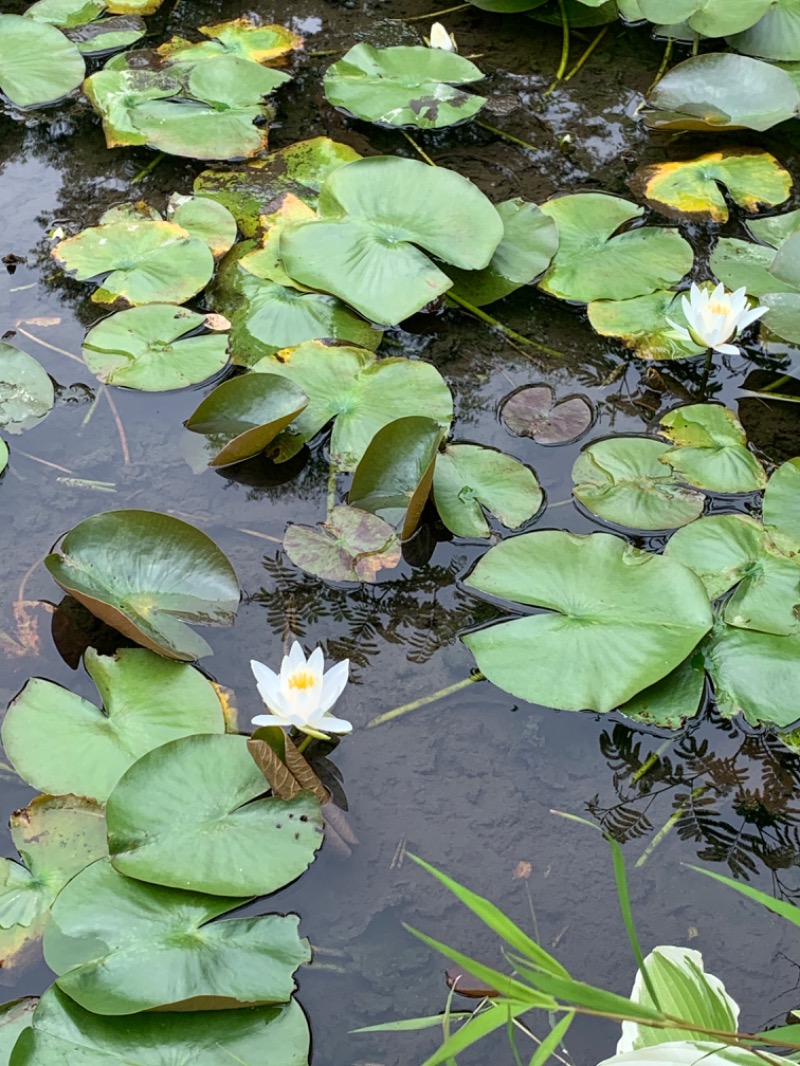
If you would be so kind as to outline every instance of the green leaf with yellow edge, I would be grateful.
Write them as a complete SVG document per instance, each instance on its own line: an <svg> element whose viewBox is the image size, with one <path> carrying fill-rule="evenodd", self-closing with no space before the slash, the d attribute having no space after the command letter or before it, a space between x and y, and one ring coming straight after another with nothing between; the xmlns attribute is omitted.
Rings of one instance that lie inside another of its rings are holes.
<svg viewBox="0 0 800 1066"><path fill-rule="evenodd" d="M634 194L652 207L671 218L688 218L699 221L727 222L729 215L727 204L719 185L726 187L733 202L751 213L766 207L774 207L788 199L792 184L790 173L768 152L745 149L726 149L709 153L692 160L648 165L638 169L629 183Z"/></svg>
<svg viewBox="0 0 800 1066"><path fill-rule="evenodd" d="M374 583L381 569L392 569L399 564L401 556L400 542L393 528L379 516L353 506L336 506L321 526L311 527L290 523L285 531L283 546L290 559L296 566L324 580L364 582Z"/></svg>
<svg viewBox="0 0 800 1066"><path fill-rule="evenodd" d="M763 466L748 448L745 432L735 414L725 407L715 404L695 404L676 408L663 417L660 422L660 434L673 442L675 446L661 456L661 461L673 468L688 484L714 492L734 494L752 492L766 488L767 478Z"/></svg>
<svg viewBox="0 0 800 1066"><path fill-rule="evenodd" d="M290 224L315 217L313 209L291 192L285 192L275 199L266 213L259 217L259 226L261 234L259 246L238 259L242 269L256 277L305 292L310 291L293 280L286 272L281 262L280 253L280 239L283 229Z"/></svg>
<svg viewBox="0 0 800 1066"><path fill-rule="evenodd" d="M624 344L634 350L639 358L651 360L674 360L690 358L703 354L706 350L677 334L668 319L680 326L688 327L679 294L668 290L657 290L656 292L624 300L596 300L590 303L587 310L590 323L596 332L602 336L619 338Z"/></svg>
<svg viewBox="0 0 800 1066"><path fill-rule="evenodd" d="M108 11L113 14L130 14L147 15L155 13L162 6L163 0L106 0Z"/></svg>
<svg viewBox="0 0 800 1066"><path fill-rule="evenodd" d="M230 21L199 27L199 32L212 40L194 44L176 37L158 47L158 53L173 62L191 61L225 55L233 55L258 64L266 64L282 58L302 47L303 39L287 28L279 25L259 25L244 16Z"/></svg>

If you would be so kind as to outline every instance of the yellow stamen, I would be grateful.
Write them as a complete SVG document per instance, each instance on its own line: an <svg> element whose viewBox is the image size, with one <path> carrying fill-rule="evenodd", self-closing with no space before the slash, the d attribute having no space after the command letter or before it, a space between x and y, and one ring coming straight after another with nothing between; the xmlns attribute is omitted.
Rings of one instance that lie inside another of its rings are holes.
<svg viewBox="0 0 800 1066"><path fill-rule="evenodd" d="M289 676L288 681L289 688L305 690L314 687L316 683L316 678L314 674L309 671L305 671L301 670L294 673Z"/></svg>

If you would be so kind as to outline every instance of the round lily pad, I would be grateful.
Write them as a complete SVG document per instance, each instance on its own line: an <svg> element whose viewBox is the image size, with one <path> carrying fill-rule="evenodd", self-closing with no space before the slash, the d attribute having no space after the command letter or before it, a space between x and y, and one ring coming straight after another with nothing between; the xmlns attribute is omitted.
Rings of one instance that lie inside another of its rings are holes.
<svg viewBox="0 0 800 1066"><path fill-rule="evenodd" d="M704 646L706 666L713 682L717 708L724 717L733 717L740 713L753 725L764 724L786 728L798 721L797 691L800 684L800 636L770 634L732 626L720 621Z"/></svg>
<svg viewBox="0 0 800 1066"><path fill-rule="evenodd" d="M3 473L7 465L9 457L9 451L8 447L2 439L0 439L0 474Z"/></svg>
<svg viewBox="0 0 800 1066"><path fill-rule="evenodd" d="M0 1055L8 1062L20 1036L32 1023L32 1014L39 1001L34 997L26 997L4 1004L0 1009Z"/></svg>
<svg viewBox="0 0 800 1066"><path fill-rule="evenodd" d="M666 463L690 485L720 493L741 493L757 491L764 488L768 482L762 465L748 448L744 431L734 413L721 405L711 404L696 404L676 408L661 419L659 432L676 446L663 454L662 462Z"/></svg>
<svg viewBox="0 0 800 1066"><path fill-rule="evenodd" d="M706 349L679 335L669 320L680 326L687 327L681 299L673 290L658 290L650 294L623 300L598 300L590 303L587 310L590 323L595 331L602 336L616 337L635 351L637 356L644 359L668 360L689 358L706 353Z"/></svg>
<svg viewBox="0 0 800 1066"><path fill-rule="evenodd" d="M728 37L728 43L737 50L751 56L755 56L774 61L795 62L800 60L800 10L795 0L772 0L769 4L762 4L764 11L763 16L743 30Z"/></svg>
<svg viewBox="0 0 800 1066"><path fill-rule="evenodd" d="M104 14L106 7L105 0L37 0L25 10L25 17L44 22L64 28L72 28L80 26Z"/></svg>
<svg viewBox="0 0 800 1066"><path fill-rule="evenodd" d="M643 209L623 199L601 193L577 193L553 199L542 205L542 211L556 222L559 235L559 246L550 268L538 285L544 290L562 299L586 302L603 299L619 300L628 299L668 287L678 282L692 267L693 253L690 245L672 228L640 227L617 233L620 227L642 216Z"/></svg>
<svg viewBox="0 0 800 1066"><path fill-rule="evenodd" d="M770 529L795 545L800 546L800 459L795 458L781 465L773 474L769 481L763 497L763 521Z"/></svg>
<svg viewBox="0 0 800 1066"><path fill-rule="evenodd" d="M557 445L577 441L594 422L594 411L589 400L581 395L570 396L557 400L554 390L547 385L542 384L523 387L508 396L501 409L502 420L510 431L519 436L526 436L543 445Z"/></svg>
<svg viewBox="0 0 800 1066"><path fill-rule="evenodd" d="M23 109L43 106L58 101L80 85L85 75L85 63L77 47L55 26L18 15L0 14L0 90L15 106Z"/></svg>
<svg viewBox="0 0 800 1066"><path fill-rule="evenodd" d="M770 333L782 339L794 344L800 343L800 292L778 292L766 294L760 298L759 302L762 306L766 306L768 310L761 320L764 327L768 329Z"/></svg>
<svg viewBox="0 0 800 1066"><path fill-rule="evenodd" d="M56 551L47 556L44 563L58 584L97 616L133 640L169 658L190 661L212 652L210 646L183 621L227 625L232 623L240 598L237 578L228 559L211 538L194 527L172 516L143 510L119 510L98 514L79 523L64 537Z"/></svg>
<svg viewBox="0 0 800 1066"><path fill-rule="evenodd" d="M20 433L39 423L52 409L54 402L54 386L51 378L34 358L8 344L0 342L0 427L12 434Z"/></svg>
<svg viewBox="0 0 800 1066"><path fill-rule="evenodd" d="M363 120L386 126L409 126L424 129L438 129L469 120L481 110L487 99L462 91L457 86L481 80L484 75L471 61L453 52L420 46L404 46L376 48L365 42L353 47L327 70L323 85L325 96L330 103Z"/></svg>
<svg viewBox="0 0 800 1066"><path fill-rule="evenodd" d="M223 710L215 688L201 673L189 665L172 662L141 648L120 649L114 657L101 656L90 647L85 656L85 667L97 687L102 703L102 708L56 684L40 678L31 678L9 707L2 725L2 742L8 758L21 777L32 786L53 795L82 794L104 802L123 773L140 757L151 749L176 738L199 733L221 733L225 731Z"/></svg>
<svg viewBox="0 0 800 1066"><path fill-rule="evenodd" d="M702 515L705 500L702 494L685 487L682 482L661 459L670 451L669 446L649 438L619 436L595 442L583 451L573 466L574 496L588 510L601 518L622 526L644 530L663 530L685 525Z"/></svg>
<svg viewBox="0 0 800 1066"><path fill-rule="evenodd" d="M333 508L325 523L314 528L290 523L284 535L284 548L291 561L298 567L325 580L340 581L374 582L381 569L392 569L399 564L401 556L400 542L392 527L380 517L354 507L338 506Z"/></svg>
<svg viewBox="0 0 800 1066"><path fill-rule="evenodd" d="M44 940L45 961L58 976L55 984L80 1006L100 1016L129 1015L157 1007L213 1009L287 1002L294 991L293 972L310 958L307 943L297 936L298 917L271 915L211 922L215 918L241 905L241 897L219 897L146 884L120 875L106 859L89 865L62 890L54 906Z"/></svg>
<svg viewBox="0 0 800 1066"><path fill-rule="evenodd" d="M228 362L228 342L225 333L196 333L205 323L205 315L169 304L150 304L137 307L107 317L90 330L84 341L82 353L87 366L100 380L109 384L153 392L176 389L200 383L223 369Z"/></svg>
<svg viewBox="0 0 800 1066"><path fill-rule="evenodd" d="M137 16L128 15L96 20L69 31L69 37L76 45L81 55L88 57L101 56L113 52L128 48L145 36L147 30L146 23Z"/></svg>
<svg viewBox="0 0 800 1066"><path fill-rule="evenodd" d="M109 847L114 867L126 876L159 885L224 896L258 896L271 894L297 878L310 864L322 842L322 818L318 799L304 792L290 801L264 796L268 784L250 754L245 736L207 734L180 738L148 752L126 771L111 793L106 807Z"/></svg>
<svg viewBox="0 0 800 1066"><path fill-rule="evenodd" d="M193 237L199 238L207 244L215 259L225 254L235 243L237 236L237 223L232 214L221 204L209 198L173 194L168 201L166 213L168 220L182 227Z"/></svg>
<svg viewBox="0 0 800 1066"><path fill-rule="evenodd" d="M541 531L507 539L486 553L466 580L466 587L510 602L511 606L544 607L547 612L504 622L467 634L463 639L476 658L479 669L500 688L530 702L565 710L591 709L602 712L610 711L657 681L682 662L711 627L711 611L703 585L689 569L665 557L638 551L620 538L602 532L583 537L560 531Z"/></svg>
<svg viewBox="0 0 800 1066"><path fill-rule="evenodd" d="M775 248L735 238L722 238L718 239L710 259L710 267L714 274L728 289L735 290L743 286L749 295L758 298L770 293L797 292L797 287L776 277L771 271L777 255Z"/></svg>

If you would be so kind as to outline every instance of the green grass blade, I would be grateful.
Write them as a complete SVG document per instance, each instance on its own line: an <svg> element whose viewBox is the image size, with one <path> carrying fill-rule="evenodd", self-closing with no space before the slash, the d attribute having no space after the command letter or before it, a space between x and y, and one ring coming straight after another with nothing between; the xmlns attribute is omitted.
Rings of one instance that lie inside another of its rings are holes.
<svg viewBox="0 0 800 1066"><path fill-rule="evenodd" d="M527 967L523 961L510 956L510 961L518 972L538 990L549 994L562 1005L569 1004L613 1018L638 1020L644 1022L661 1022L665 1020L663 1013L643 1004L637 1003L621 996L570 978L562 978L540 973Z"/></svg>
<svg viewBox="0 0 800 1066"><path fill-rule="evenodd" d="M529 1066L544 1066L553 1053L561 1044L575 1016L574 1012L569 1012L555 1025L550 1033L540 1044L530 1061Z"/></svg>
<svg viewBox="0 0 800 1066"><path fill-rule="evenodd" d="M775 899L771 896L759 890L715 872L690 865L689 868L724 884L738 892L760 903L768 909L795 925L800 927L800 908L790 903Z"/></svg>
<svg viewBox="0 0 800 1066"><path fill-rule="evenodd" d="M464 1051L491 1033L505 1026L511 1018L517 1017L530 1009L530 1005L526 1003L519 1003L509 1000L501 1000L492 1004L491 1008L474 1016L441 1046L432 1056L425 1060L422 1066L442 1066L448 1059Z"/></svg>
<svg viewBox="0 0 800 1066"><path fill-rule="evenodd" d="M443 1015L441 1014L431 1016L405 1019L358 1028L348 1032L356 1033L418 1031L441 1027ZM472 1012L450 1012L450 1020L461 1020L471 1018Z"/></svg>

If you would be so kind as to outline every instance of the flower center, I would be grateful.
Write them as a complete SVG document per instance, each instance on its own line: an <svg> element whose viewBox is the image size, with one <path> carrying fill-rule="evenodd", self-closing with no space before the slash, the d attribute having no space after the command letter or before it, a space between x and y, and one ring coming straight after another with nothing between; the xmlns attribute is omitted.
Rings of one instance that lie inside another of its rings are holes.
<svg viewBox="0 0 800 1066"><path fill-rule="evenodd" d="M289 676L288 683L290 689L297 689L304 690L315 687L316 681L315 675L312 672L300 670Z"/></svg>
<svg viewBox="0 0 800 1066"><path fill-rule="evenodd" d="M720 303L713 303L709 305L708 311L713 315L723 317L728 314L730 309L728 305Z"/></svg>

